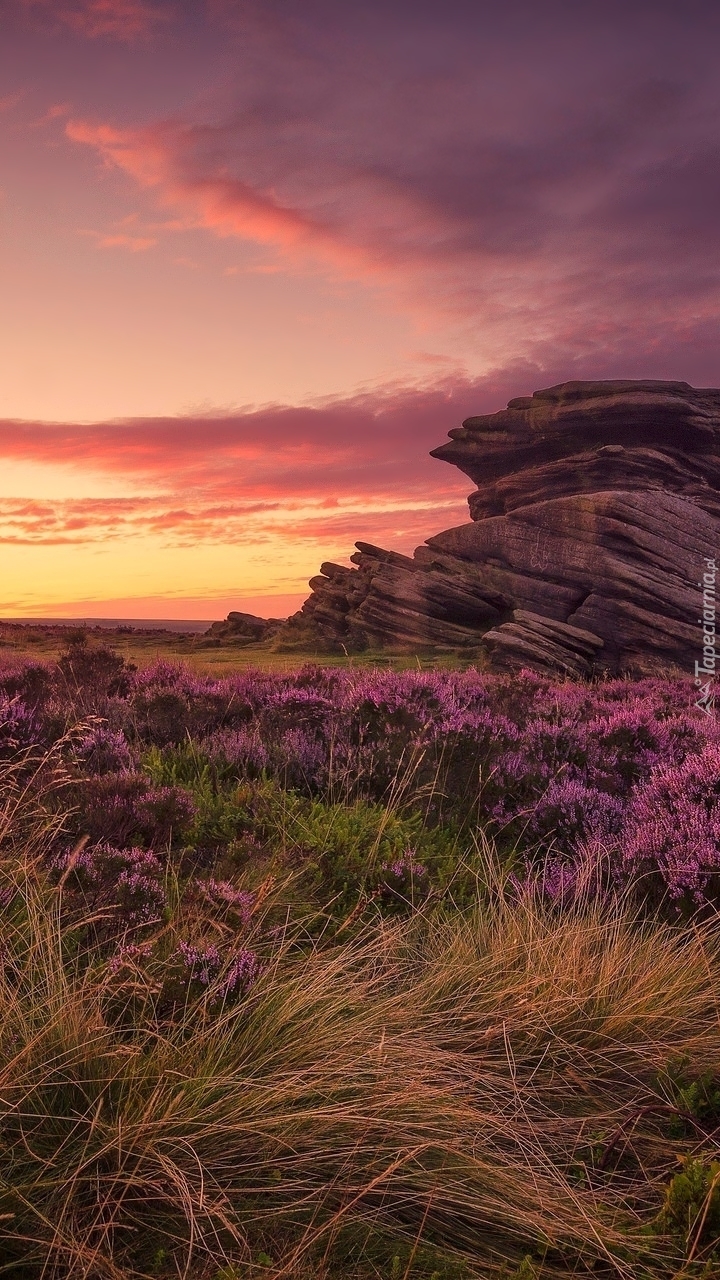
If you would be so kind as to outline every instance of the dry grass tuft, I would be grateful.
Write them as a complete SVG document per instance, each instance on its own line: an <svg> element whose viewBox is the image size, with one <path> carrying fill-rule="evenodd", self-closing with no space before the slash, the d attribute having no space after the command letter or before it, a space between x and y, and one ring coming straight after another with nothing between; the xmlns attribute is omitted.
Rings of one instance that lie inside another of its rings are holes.
<svg viewBox="0 0 720 1280"><path fill-rule="evenodd" d="M713 922L679 931L662 924L637 922L623 903L587 898L558 912L531 892L513 898L487 863L477 907L470 913L417 914L406 921L374 924L358 937L312 946L298 929L283 932L253 989L236 1004L223 1003L212 985L170 1022L158 1007L157 988L140 965L117 974L99 948L87 945L88 922L65 917L62 883L52 883L43 863L43 830L25 808L21 782L7 775L0 875L2 974L0 978L0 1275L121 1280L149 1275L267 1277L388 1275L361 1261L365 1241L402 1242L409 1255L406 1276L423 1274L423 1248L436 1250L435 1276L510 1276L529 1254L541 1276L671 1277L682 1266L675 1244L645 1230L661 1209L663 1189L681 1154L715 1149L718 1141L691 1118L680 1138L668 1133L668 1117L678 1118L667 1069L681 1058L687 1078L720 1073L720 932ZM696 1246L692 1266L708 1260Z"/></svg>

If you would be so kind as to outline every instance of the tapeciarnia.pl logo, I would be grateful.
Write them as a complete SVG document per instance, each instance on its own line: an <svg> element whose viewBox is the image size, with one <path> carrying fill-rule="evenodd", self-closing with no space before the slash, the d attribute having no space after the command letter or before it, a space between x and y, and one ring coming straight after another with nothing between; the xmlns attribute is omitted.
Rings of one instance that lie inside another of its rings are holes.
<svg viewBox="0 0 720 1280"><path fill-rule="evenodd" d="M703 628L703 662L695 661L695 683L699 690L699 697L694 706L711 715L714 709L714 682L716 671L717 654L715 649L716 633L716 596L715 583L717 570L714 558L703 558L706 569L698 585L702 590L702 617L698 619Z"/></svg>

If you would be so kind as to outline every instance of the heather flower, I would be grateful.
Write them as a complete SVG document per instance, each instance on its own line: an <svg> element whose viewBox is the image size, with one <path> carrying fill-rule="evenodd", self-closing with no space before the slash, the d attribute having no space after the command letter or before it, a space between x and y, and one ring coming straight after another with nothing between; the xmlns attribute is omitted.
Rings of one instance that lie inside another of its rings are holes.
<svg viewBox="0 0 720 1280"><path fill-rule="evenodd" d="M415 849L407 848L399 857L388 863L383 863L383 870L389 871L399 880L411 879L415 877L422 878L427 874L427 869L424 864L418 861Z"/></svg>
<svg viewBox="0 0 720 1280"><path fill-rule="evenodd" d="M547 895L566 901L575 868L589 842L603 840L613 851L612 877L621 882L635 876L697 902L717 896L717 838L711 752L720 752L720 719L694 710L694 688L687 679L607 680L595 685L526 672L500 676L474 671L395 671L360 668L326 670L314 664L281 676L248 670L221 677L199 675L180 665L161 661L141 672L130 670L117 656L77 643L53 672L35 663L0 676L0 752L10 753L59 738L75 722L77 706L99 708L106 723L85 732L72 752L84 776L68 795L75 835L89 835L89 848L159 850L189 833L196 847L221 847L238 836L237 813L222 790L229 778L276 777L282 785L326 798L344 787L346 796L381 801L407 777L431 821L469 818L484 823L504 841L526 842L536 866L544 865ZM181 743L191 736L211 763L197 807L182 786L154 786L133 764L130 742ZM207 901L245 916L251 908L226 881L206 882L202 890ZM404 859L389 857L383 871L395 880L414 873Z"/></svg>
<svg viewBox="0 0 720 1280"><path fill-rule="evenodd" d="M622 800L574 779L563 779L551 783L527 816L526 831L530 839L546 839L555 845L569 850L573 848L584 838L614 835L620 831L625 813L625 805Z"/></svg>
<svg viewBox="0 0 720 1280"><path fill-rule="evenodd" d="M175 954L182 964L190 981L196 981L207 988L223 975L217 989L219 995L223 997L246 990L255 980L259 972L259 964L257 955L244 947L232 954L229 959L225 959L215 943L203 948L183 941L179 945Z"/></svg>
<svg viewBox="0 0 720 1280"><path fill-rule="evenodd" d="M674 900L689 894L696 904L717 896L720 883L720 745L712 743L697 755L688 756L680 766L665 765L658 767L645 786L633 797L622 842L622 858L620 870L630 877L659 876Z"/></svg>
<svg viewBox="0 0 720 1280"><path fill-rule="evenodd" d="M239 729L221 729L203 740L202 749L210 760L219 764L231 766L238 777L258 778L269 764L270 756L257 728L251 729L244 727Z"/></svg>
<svg viewBox="0 0 720 1280"><path fill-rule="evenodd" d="M611 858L610 847L604 840L592 837L579 843L571 855L551 852L537 866L527 869L524 874L513 873L508 879L508 888L517 896L539 896L561 908L569 906L579 899L587 901L607 895L610 880Z"/></svg>
<svg viewBox="0 0 720 1280"><path fill-rule="evenodd" d="M526 870L525 874L512 873L508 878L507 887L513 896L519 899L540 896L561 907L570 905L574 900L576 895L578 875L578 868L573 860L563 860L559 858L547 858L539 868Z"/></svg>
<svg viewBox="0 0 720 1280"><path fill-rule="evenodd" d="M156 847L168 845L173 838L178 839L188 830L197 812L197 807L190 793L182 788L173 786L149 787L145 793L137 799L135 806L138 829L144 836L148 843Z"/></svg>
<svg viewBox="0 0 720 1280"><path fill-rule="evenodd" d="M54 683L59 694L68 698L74 705L85 710L98 709L107 697L125 697L129 689L129 679L132 668L127 668L123 657L106 646L88 646L83 639L70 644L58 661L54 675Z"/></svg>
<svg viewBox="0 0 720 1280"><path fill-rule="evenodd" d="M211 945L203 950L186 942L182 941L178 946L176 954L181 960L188 972L189 979L199 981L203 986L208 986L220 970L222 962L217 945Z"/></svg>
<svg viewBox="0 0 720 1280"><path fill-rule="evenodd" d="M38 742L39 728L36 714L27 708L17 697L11 698L0 692L0 755L8 755L31 747Z"/></svg>
<svg viewBox="0 0 720 1280"><path fill-rule="evenodd" d="M123 967L132 965L138 961L149 957L152 953L152 943L144 944L124 944L119 946L108 962L108 971L115 976Z"/></svg>
<svg viewBox="0 0 720 1280"><path fill-rule="evenodd" d="M130 749L122 731L112 731L105 725L98 725L85 734L75 748L75 758L90 774L99 775L130 770L132 765Z"/></svg>
<svg viewBox="0 0 720 1280"><path fill-rule="evenodd" d="M327 747L310 732L302 728L290 728L283 733L271 752L271 757L287 786L318 786L327 778L328 754Z"/></svg>
<svg viewBox="0 0 720 1280"><path fill-rule="evenodd" d="M145 775L137 771L125 769L115 773L107 773L89 777L78 784L75 790L78 813L76 821L80 834L87 834L92 842L108 841L117 846L140 841L157 848L167 845L184 834L194 819L196 807L190 793L179 787L153 787Z"/></svg>
<svg viewBox="0 0 720 1280"><path fill-rule="evenodd" d="M158 920L167 904L164 886L164 871L154 852L134 847L119 849L106 841L92 845L89 844L77 854L68 854L58 864L72 869L73 879L82 888L91 907L115 906L126 924L145 924Z"/></svg>
<svg viewBox="0 0 720 1280"><path fill-rule="evenodd" d="M256 896L249 891L238 889L229 881L218 881L212 878L206 881L195 881L199 892L213 905L231 909L239 914L244 924L249 922Z"/></svg>
<svg viewBox="0 0 720 1280"><path fill-rule="evenodd" d="M16 699L32 712L41 711L50 697L52 680L50 668L45 664L33 662L23 662L19 666L3 671L0 681L0 705L3 695L9 700Z"/></svg>
<svg viewBox="0 0 720 1280"><path fill-rule="evenodd" d="M163 689L134 697L132 704L132 715L140 736L143 741L159 746L181 743L187 737L189 726L189 710L188 705L181 695L172 690Z"/></svg>
<svg viewBox="0 0 720 1280"><path fill-rule="evenodd" d="M568 902L574 898L576 888L578 872L577 866L570 863L556 859L547 861L543 869L542 888L545 895L553 901L563 903Z"/></svg>
<svg viewBox="0 0 720 1280"><path fill-rule="evenodd" d="M670 759L672 740L667 724L653 715L651 706L643 698L633 698L628 702L614 707L607 713L590 719L586 731L589 776L598 786L615 793L627 794L636 782L647 777L654 767Z"/></svg>
<svg viewBox="0 0 720 1280"><path fill-rule="evenodd" d="M131 770L123 770L116 773L105 774L84 779L75 789L76 803L78 811L76 821L79 833L88 836L91 844L106 841L120 848L139 835L138 802L148 791L150 785L144 776Z"/></svg>
<svg viewBox="0 0 720 1280"><path fill-rule="evenodd" d="M224 997L233 993L245 991L254 983L260 972L258 957L251 950L241 949L232 958L220 985L220 994Z"/></svg>
<svg viewBox="0 0 720 1280"><path fill-rule="evenodd" d="M276 687L271 677L258 680L256 673L247 673L219 680L210 676L201 676L180 665L161 661L135 676L131 690L130 705L134 721L143 740L162 746L183 741L188 734L198 737L226 728L236 727L250 719L268 699Z"/></svg>

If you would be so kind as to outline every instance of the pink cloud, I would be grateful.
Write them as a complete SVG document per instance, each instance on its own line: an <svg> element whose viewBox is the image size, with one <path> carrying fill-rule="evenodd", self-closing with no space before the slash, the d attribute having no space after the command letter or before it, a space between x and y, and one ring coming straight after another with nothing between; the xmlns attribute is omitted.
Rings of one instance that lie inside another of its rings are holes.
<svg viewBox="0 0 720 1280"><path fill-rule="evenodd" d="M83 424L0 420L0 462L37 463L112 478L121 497L39 502L21 495L5 501L0 512L0 538L12 541L87 541L152 535L176 542L238 542L282 538L315 540L322 556L324 538L351 551L354 540L387 541L408 551L434 532L467 518L466 499L472 485L461 472L428 456L465 417L502 408L511 397L576 377L663 376L645 357L620 369L588 362L539 368L518 363L479 380L453 375L428 387L395 386L306 406L269 406L208 415L133 419Z"/></svg>
<svg viewBox="0 0 720 1280"><path fill-rule="evenodd" d="M6 111L10 111L16 107L24 96L24 91L17 91L0 97L0 114Z"/></svg>
<svg viewBox="0 0 720 1280"><path fill-rule="evenodd" d="M186 210L185 222L176 222L174 228L200 226L221 236L234 236L280 249L287 253L312 252L338 265L360 255L343 254L331 230L297 209L279 202L271 191L264 191L238 179L192 172L186 158L189 141L188 133L171 125L158 125L136 130L120 130L107 125L72 119L65 128L69 140L94 147L106 163L122 169L144 187L154 189L163 205Z"/></svg>
<svg viewBox="0 0 720 1280"><path fill-rule="evenodd" d="M157 534L176 544L190 541L220 542L241 537L254 517L262 516L266 520L278 504L238 503L222 506L199 502L178 506L173 504L172 495L157 499L136 498L47 501L0 499L0 543L23 545L79 545L85 543L101 543L113 538L140 538Z"/></svg>
<svg viewBox="0 0 720 1280"><path fill-rule="evenodd" d="M346 559L359 538L408 553L432 534L468 519L466 500L471 484L462 473L429 457L429 450L443 442L448 431L469 415L501 409L510 397L575 376L594 376L594 368L544 369L518 365L482 380L452 376L431 387L392 387L309 406L270 406L217 415L138 419L86 424L0 421L0 461L49 465L112 477L121 496L53 501L20 496L0 501L0 543L22 545L76 545L152 538L164 546L232 545L272 549L276 561L284 544L307 547L308 577L324 558ZM155 492L138 496L131 491L140 482Z"/></svg>
<svg viewBox="0 0 720 1280"><path fill-rule="evenodd" d="M324 500L328 497L393 499L397 495L454 494L468 482L428 457L429 450L442 441L448 429L483 404L496 405L505 393L507 384L456 378L429 388L396 387L307 406L274 406L197 417L155 418L87 424L0 421L0 458L77 467L150 482L165 491L214 495L214 499Z"/></svg>
<svg viewBox="0 0 720 1280"><path fill-rule="evenodd" d="M716 342L720 301L718 196L720 101L715 55L718 21L712 14L657 12L650 27L632 1L623 20L623 41L606 15L559 2L548 16L516 0L491 12L484 6L413 6L411 41L404 4L349 6L309 3L300 17L294 5L217 2L214 15L225 22L234 87L205 100L204 111L124 129L111 121L72 120L66 134L123 171L184 223L222 237L239 237L273 250L284 269L320 271L366 283L424 322L450 326L482 351L485 366L519 358L543 363L678 350Z"/></svg>
<svg viewBox="0 0 720 1280"><path fill-rule="evenodd" d="M55 22L59 22L77 34L91 39L108 38L133 43L150 35L170 17L167 7L162 8L142 0L59 0L21 0L25 8Z"/></svg>
<svg viewBox="0 0 720 1280"><path fill-rule="evenodd" d="M356 538L378 541L408 551L434 531L465 519L469 482L460 473L428 457L429 450L469 413L507 399L504 386L457 379L431 388L398 387L305 407L274 406L213 416L131 420L90 424L0 421L0 460L67 467L112 476L121 493L125 482L130 493L114 498L41 501L20 496L0 501L0 542L23 545L101 543L111 539L159 538L164 545L231 544L248 546L290 541L311 543L310 564L331 555L349 555ZM151 497L131 494L138 481L156 491Z"/></svg>

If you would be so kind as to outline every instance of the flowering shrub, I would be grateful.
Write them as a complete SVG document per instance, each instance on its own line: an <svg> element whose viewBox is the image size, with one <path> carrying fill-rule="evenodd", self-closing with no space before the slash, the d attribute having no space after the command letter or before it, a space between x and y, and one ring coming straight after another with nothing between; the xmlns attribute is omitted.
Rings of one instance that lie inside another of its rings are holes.
<svg viewBox="0 0 720 1280"><path fill-rule="evenodd" d="M539 840L565 850L572 849L589 836L608 836L618 833L622 827L625 807L621 799L571 778L551 782L544 793L533 806L527 817L526 832L531 840Z"/></svg>
<svg viewBox="0 0 720 1280"><path fill-rule="evenodd" d="M148 844L158 848L168 846L173 839L179 840L189 828L197 811L193 798L188 792L181 788L173 786L148 787L144 795L138 798L135 808L139 832Z"/></svg>
<svg viewBox="0 0 720 1280"><path fill-rule="evenodd" d="M94 914L103 909L115 909L121 922L131 925L146 924L159 919L166 905L166 896L164 888L164 870L157 855L151 851L138 848L117 848L106 841L84 847L78 854L68 854L64 860L66 873L70 874L77 891L81 893L90 912Z"/></svg>
<svg viewBox="0 0 720 1280"><path fill-rule="evenodd" d="M208 759L222 766L228 766L237 777L258 778L270 764L270 754L256 728L243 727L238 729L221 729L212 735L202 740L201 746Z"/></svg>
<svg viewBox="0 0 720 1280"><path fill-rule="evenodd" d="M713 743L697 755L688 756L680 766L660 765L631 801L618 852L626 875L635 879L642 877L651 882L661 881L675 900L688 896L697 904L709 897L717 898L720 885L720 743Z"/></svg>
<svg viewBox="0 0 720 1280"><path fill-rule="evenodd" d="M92 647L87 645L83 639L70 644L56 665L53 683L56 693L67 700L78 709L85 710L102 705L105 699L115 696L126 697L129 691L131 675L135 668L126 665L123 658L112 650L104 646Z"/></svg>
<svg viewBox="0 0 720 1280"><path fill-rule="evenodd" d="M93 728L81 738L75 749L76 760L85 771L92 775L101 775L113 772L120 772L129 770L133 764L130 749L123 733L110 730L107 725L99 724Z"/></svg>
<svg viewBox="0 0 720 1280"><path fill-rule="evenodd" d="M87 835L93 843L105 840L121 846L133 841L157 848L166 847L173 839L178 840L189 829L196 812L196 806L191 795L183 788L167 786L153 787L144 773L131 769L124 769L120 771L89 775L77 782L73 792L77 807L73 820L77 835Z"/></svg>
<svg viewBox="0 0 720 1280"><path fill-rule="evenodd" d="M224 974L220 987L220 995L225 996L240 992L249 988L257 978L260 968L257 954L245 948L241 948L232 956Z"/></svg>
<svg viewBox="0 0 720 1280"><path fill-rule="evenodd" d="M4 757L37 745L39 736L39 724L37 716L16 696L12 698L0 692L0 757Z"/></svg>
<svg viewBox="0 0 720 1280"><path fill-rule="evenodd" d="M177 955L187 972L190 981L199 981L202 985L207 986L217 974L222 964L221 956L218 947L214 944L202 949L181 940L177 951Z"/></svg>
<svg viewBox="0 0 720 1280"><path fill-rule="evenodd" d="M25 662L0 674L0 697L4 696L11 700L16 698L28 708L34 711L45 706L49 699L52 687L52 673L49 667L37 662Z"/></svg>
<svg viewBox="0 0 720 1280"><path fill-rule="evenodd" d="M389 871L396 879L402 881L412 879L412 877L422 877L426 875L426 866L417 860L417 855L415 849L407 848L391 863L383 863L383 870Z"/></svg>
<svg viewBox="0 0 720 1280"><path fill-rule="evenodd" d="M379 895L396 901L417 903L424 898L428 890L427 866L419 860L415 849L408 847L391 861L383 864L381 868L382 878Z"/></svg>
<svg viewBox="0 0 720 1280"><path fill-rule="evenodd" d="M161 746L184 741L189 735L198 738L222 728L236 728L250 719L258 705L248 696L253 682L246 677L232 677L221 680L197 675L180 665L159 661L133 677L127 701L128 719L141 741Z"/></svg>
<svg viewBox="0 0 720 1280"><path fill-rule="evenodd" d="M229 953L223 953L215 943L201 948L181 940L176 955L185 971L185 976L189 982L199 982L203 987L217 982L218 996L222 998L242 992L251 986L259 972L259 962L255 953L244 947Z"/></svg>
<svg viewBox="0 0 720 1280"><path fill-rule="evenodd" d="M568 882L574 863L593 842L612 853L607 878L621 885L638 878L654 893L697 903L718 900L720 842L716 790L720 729L716 720L693 707L694 687L684 679L610 680L595 685L554 680L531 672L499 676L480 673L307 667L280 676L252 670L213 678L164 661L138 672L110 652L75 643L55 668L29 663L0 677L0 752L51 742L78 721L71 716L97 717L74 741L70 754L74 777L69 835L119 849L184 850L197 868L213 869L218 858L256 859L269 849L314 864L326 885L341 895L372 889L368 858L378 874L380 845L388 868L395 865L403 848L418 847L419 831L484 828L506 854L548 871L546 881ZM387 814L417 815L420 826L390 839ZM441 855L427 859L424 845L419 855L433 879ZM265 811L274 786L285 799ZM312 804L299 817L295 802L300 796ZM367 822L379 836L363 834ZM225 870L215 883L230 883Z"/></svg>

